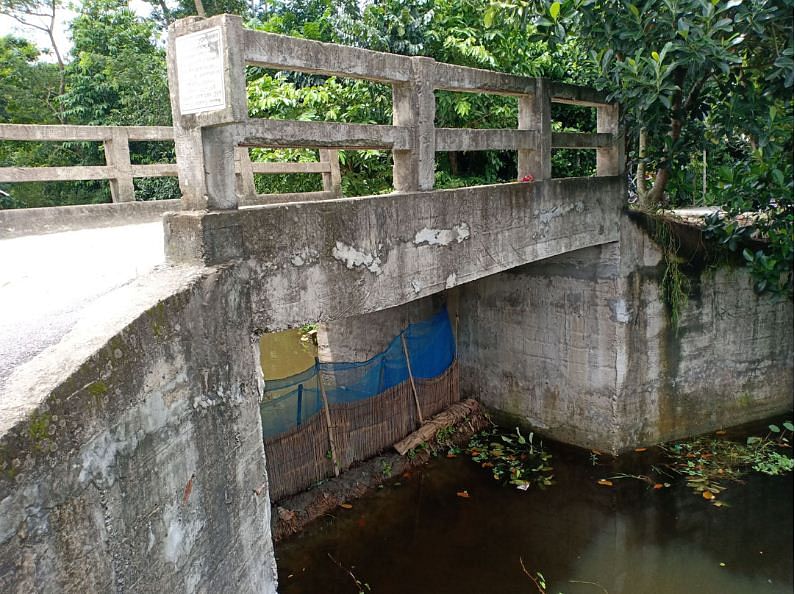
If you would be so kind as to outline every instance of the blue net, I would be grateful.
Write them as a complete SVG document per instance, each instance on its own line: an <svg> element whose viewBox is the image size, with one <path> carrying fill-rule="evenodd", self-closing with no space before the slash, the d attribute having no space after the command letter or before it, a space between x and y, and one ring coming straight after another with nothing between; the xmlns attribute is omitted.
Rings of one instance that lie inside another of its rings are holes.
<svg viewBox="0 0 795 594"><path fill-rule="evenodd" d="M410 325L391 341L387 349L364 362L344 362L320 363L298 374L282 379L265 381L265 395L261 408L264 439L282 434L306 423L308 419L322 410L323 405L318 380L318 373L322 376L323 385L330 405L348 403L376 396L410 379L401 336L405 339L412 373L416 379L430 379L439 376L448 369L455 359L455 341L447 310L444 308L430 319Z"/></svg>

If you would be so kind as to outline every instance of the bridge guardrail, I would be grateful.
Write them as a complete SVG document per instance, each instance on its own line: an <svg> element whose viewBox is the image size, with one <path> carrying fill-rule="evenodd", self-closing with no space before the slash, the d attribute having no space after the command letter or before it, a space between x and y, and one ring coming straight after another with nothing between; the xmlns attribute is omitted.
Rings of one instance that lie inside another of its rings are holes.
<svg viewBox="0 0 795 594"><path fill-rule="evenodd" d="M618 105L608 102L605 94L595 90L546 80L441 63L429 58L403 56L244 29L240 17L221 15L207 19L187 18L170 25L168 51L169 82L183 200L186 209L237 209L230 147L261 146L276 148L383 149L393 151L393 185L396 191L433 190L436 151L518 150L518 180L530 175L539 180L551 178L551 152L553 148L592 149L597 150L597 175L621 175L623 168L623 136ZM392 126L260 119L249 118L245 90L245 66L268 68L375 81L393 86L393 122ZM435 128L435 90L506 95L518 98L519 115L517 129L476 130ZM597 108L597 133L551 132L550 103L566 103Z"/></svg>
<svg viewBox="0 0 795 594"><path fill-rule="evenodd" d="M135 164L131 163L129 143L144 141L174 142L174 128L167 126L107 126L0 124L0 141L72 142L76 141L103 142L106 164L85 166L0 167L0 183L100 180L110 181L112 202L135 202L134 178L157 177L178 177L177 163ZM254 174L320 173L323 177L323 191L287 195L287 199L326 199L341 196L338 151L321 148L319 162L252 162L246 148L238 147L235 154L236 191L247 198L247 204L260 204L284 200L283 195L257 195L254 184Z"/></svg>

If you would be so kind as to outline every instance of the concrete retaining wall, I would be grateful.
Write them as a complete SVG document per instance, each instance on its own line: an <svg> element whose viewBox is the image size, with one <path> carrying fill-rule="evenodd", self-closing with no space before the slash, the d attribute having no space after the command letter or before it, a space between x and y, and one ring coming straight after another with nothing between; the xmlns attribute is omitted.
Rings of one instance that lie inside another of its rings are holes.
<svg viewBox="0 0 795 594"><path fill-rule="evenodd" d="M250 340L250 298L241 267L210 269L178 267L159 271L109 294L59 343L15 372L9 379L0 412L0 592L196 592L275 592L275 568L269 526L269 507L253 351Z"/></svg>
<svg viewBox="0 0 795 594"><path fill-rule="evenodd" d="M459 288L462 395L475 397L506 414L505 422L528 422L556 439L590 448L619 451L741 423L791 410L793 389L792 303L754 294L746 269L726 267L703 270L694 280L689 301L682 311L678 334L672 330L669 314L661 298L661 252L642 230L626 219L622 225L622 243L581 250L518 268Z"/></svg>

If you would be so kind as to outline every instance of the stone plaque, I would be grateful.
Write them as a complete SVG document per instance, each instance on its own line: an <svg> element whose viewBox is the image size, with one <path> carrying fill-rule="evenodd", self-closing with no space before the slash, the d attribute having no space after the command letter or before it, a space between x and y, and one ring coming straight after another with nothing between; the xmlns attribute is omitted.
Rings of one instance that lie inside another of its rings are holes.
<svg viewBox="0 0 795 594"><path fill-rule="evenodd" d="M221 29L217 27L178 37L175 42L180 113L183 115L224 109L226 105L224 78L224 50Z"/></svg>

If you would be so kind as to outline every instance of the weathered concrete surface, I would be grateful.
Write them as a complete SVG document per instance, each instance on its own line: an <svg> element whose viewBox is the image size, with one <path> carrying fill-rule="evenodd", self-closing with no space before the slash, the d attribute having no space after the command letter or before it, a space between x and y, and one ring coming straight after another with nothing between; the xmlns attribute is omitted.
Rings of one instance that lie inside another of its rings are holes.
<svg viewBox="0 0 795 594"><path fill-rule="evenodd" d="M509 414L511 421L524 420L558 440L613 452L687 436L780 413L792 409L793 371L792 303L754 295L746 270L725 267L704 270L695 281L688 305L683 309L678 335L672 330L669 314L660 296L661 252L643 231L625 219L620 243L585 249L496 275L459 288L461 321L459 341L463 396L476 396L489 406Z"/></svg>
<svg viewBox="0 0 795 594"><path fill-rule="evenodd" d="M0 240L28 235L36 235L114 226L130 225L158 221L165 212L178 210L181 204L180 200L161 200L157 201L98 204L24 209L0 210Z"/></svg>
<svg viewBox="0 0 795 594"><path fill-rule="evenodd" d="M330 321L393 307L516 266L573 250L617 240L623 180L615 177L550 180L529 184L509 184L425 193L394 194L376 197L260 207L231 212L175 213L166 216L166 253L171 261L217 262L233 258L245 258L251 269L254 324L257 331L274 331L312 321Z"/></svg>
<svg viewBox="0 0 795 594"><path fill-rule="evenodd" d="M0 400L0 592L118 591L163 592L274 592L276 580L269 526L269 511L254 359L250 341L250 301L244 269L176 267L155 271L98 299L63 339L13 373Z"/></svg>
<svg viewBox="0 0 795 594"><path fill-rule="evenodd" d="M157 223L142 224L0 240L0 310L3 314L0 318L0 394L7 376L15 369L63 337L85 311L91 308L98 298L140 276L148 274L158 265L164 263L162 224Z"/></svg>
<svg viewBox="0 0 795 594"><path fill-rule="evenodd" d="M355 316L318 325L318 358L324 362L344 361L349 362L360 362L365 361L384 351L392 340L410 324L429 319L445 301L444 292L372 314Z"/></svg>

